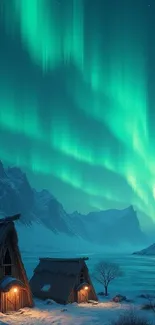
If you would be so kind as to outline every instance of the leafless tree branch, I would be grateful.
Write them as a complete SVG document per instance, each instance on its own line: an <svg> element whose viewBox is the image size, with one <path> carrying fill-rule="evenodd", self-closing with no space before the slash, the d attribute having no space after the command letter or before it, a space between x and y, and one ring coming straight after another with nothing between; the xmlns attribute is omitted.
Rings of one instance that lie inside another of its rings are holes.
<svg viewBox="0 0 155 325"><path fill-rule="evenodd" d="M149 303L151 311L152 310L155 314L155 302L154 304L153 299L149 294L145 294L145 297ZM144 307L145 307L145 306L144 305Z"/></svg>
<svg viewBox="0 0 155 325"><path fill-rule="evenodd" d="M93 276L95 280L104 286L105 290L105 295L107 295L107 290L109 283L115 279L116 278L122 276L122 272L119 265L115 263L113 263L106 261L101 261L96 265Z"/></svg>

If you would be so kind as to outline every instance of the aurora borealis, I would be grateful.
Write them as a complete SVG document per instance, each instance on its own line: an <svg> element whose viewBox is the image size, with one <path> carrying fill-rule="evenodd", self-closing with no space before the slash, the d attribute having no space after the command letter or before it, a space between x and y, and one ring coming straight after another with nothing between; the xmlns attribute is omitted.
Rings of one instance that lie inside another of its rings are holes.
<svg viewBox="0 0 155 325"><path fill-rule="evenodd" d="M46 187L61 201L67 211L79 210L81 212L87 212L94 209L123 208L131 204L137 209L146 213L155 219L155 105L155 78L154 74L155 42L154 36L155 24L155 3L142 0L0 0L0 118L0 156L5 165L17 165L26 172L32 185L40 189Z"/></svg>

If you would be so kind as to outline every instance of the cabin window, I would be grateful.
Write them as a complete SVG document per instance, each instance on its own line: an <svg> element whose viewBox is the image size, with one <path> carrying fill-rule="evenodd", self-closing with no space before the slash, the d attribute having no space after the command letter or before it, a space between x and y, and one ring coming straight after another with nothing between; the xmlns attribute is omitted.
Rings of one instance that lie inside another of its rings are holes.
<svg viewBox="0 0 155 325"><path fill-rule="evenodd" d="M84 281L84 271L82 270L80 274L80 283L81 285Z"/></svg>
<svg viewBox="0 0 155 325"><path fill-rule="evenodd" d="M7 274L8 276L12 275L12 266L10 254L8 249L7 248L3 261L3 268L5 277Z"/></svg>
<svg viewBox="0 0 155 325"><path fill-rule="evenodd" d="M46 292L47 292L51 289L51 285L50 284L46 284L42 286L44 287L41 288L41 291Z"/></svg>

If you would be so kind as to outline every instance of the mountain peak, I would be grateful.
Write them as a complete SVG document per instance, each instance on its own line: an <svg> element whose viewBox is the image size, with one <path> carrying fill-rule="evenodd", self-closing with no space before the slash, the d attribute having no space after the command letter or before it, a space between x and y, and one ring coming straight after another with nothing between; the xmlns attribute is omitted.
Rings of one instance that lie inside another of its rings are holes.
<svg viewBox="0 0 155 325"><path fill-rule="evenodd" d="M133 244L137 242L144 242L144 236L141 231L136 213L132 205L127 208L122 210L114 209L110 209L106 211L91 212L85 215L75 211L72 215L67 214L62 205L48 190L44 189L42 191L38 191L32 188L26 175L19 167L10 167L5 170L1 161L0 164L0 208L6 215L10 215L20 211L24 223L31 223L33 220L43 224L52 231L56 233L64 233L70 236L76 236L81 237L87 241L94 241L94 243L108 246L118 244L128 243Z"/></svg>
<svg viewBox="0 0 155 325"><path fill-rule="evenodd" d="M131 212L136 212L134 209L134 208L131 204L127 209Z"/></svg>
<svg viewBox="0 0 155 325"><path fill-rule="evenodd" d="M136 255L142 255L155 256L155 243L153 243L153 244L146 248L141 250L141 251L134 252L133 254Z"/></svg>

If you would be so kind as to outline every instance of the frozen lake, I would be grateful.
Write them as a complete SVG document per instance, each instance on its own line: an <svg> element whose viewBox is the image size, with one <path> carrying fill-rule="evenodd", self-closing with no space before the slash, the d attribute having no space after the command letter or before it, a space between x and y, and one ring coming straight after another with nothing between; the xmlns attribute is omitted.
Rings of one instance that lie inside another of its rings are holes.
<svg viewBox="0 0 155 325"><path fill-rule="evenodd" d="M110 285L109 291L115 293L123 293L126 295L130 295L142 293L151 292L151 293L155 292L155 257L145 257L127 254L109 254L105 253L101 254L92 253L88 254L83 255L89 257L87 264L90 270L90 274L93 273L94 265L99 261L103 259L108 260L112 262L118 263L121 267L124 273L122 277L113 281ZM26 270L29 278L31 278L34 269L38 263L39 257L73 257L77 256L66 252L65 253L51 252L45 250L44 252L40 253L36 251L35 252L23 251L22 255ZM101 285L94 283L97 291L102 291ZM80 256L80 254L77 255Z"/></svg>
<svg viewBox="0 0 155 325"><path fill-rule="evenodd" d="M117 293L132 294L136 292L137 294L141 293L150 292L152 293L155 292L155 257L148 257L132 255L120 254L103 254L103 257L100 255L94 255L88 264L89 264L91 272L93 271L93 267L97 262L103 258L111 262L118 263L121 267L123 271L123 276L120 278L115 280L111 283L109 291L112 291ZM102 289L98 284L96 289Z"/></svg>

